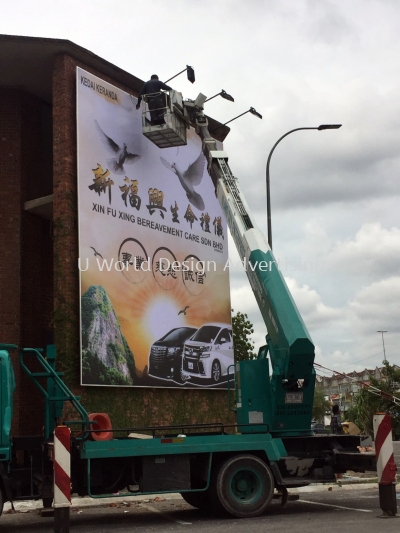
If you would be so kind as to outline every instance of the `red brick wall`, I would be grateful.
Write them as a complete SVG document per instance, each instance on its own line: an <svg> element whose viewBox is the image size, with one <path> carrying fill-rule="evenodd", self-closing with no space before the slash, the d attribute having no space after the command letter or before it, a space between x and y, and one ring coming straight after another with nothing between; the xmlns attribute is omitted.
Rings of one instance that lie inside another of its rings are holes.
<svg viewBox="0 0 400 533"><path fill-rule="evenodd" d="M0 265L0 342L14 343L21 347L41 347L45 340L44 332L51 328L53 302L52 263L52 244L50 232L50 222L24 211L28 180L40 180L43 163L41 159L41 110L42 102L37 98L15 89L2 90L0 96L0 177L1 183L0 206L0 238L2 254ZM14 412L13 435L40 434L43 423L43 399L33 383L19 369L17 351L12 354L18 389L14 396Z"/></svg>
<svg viewBox="0 0 400 533"><path fill-rule="evenodd" d="M19 91L2 89L0 93L0 183L1 187L0 200L0 237L1 249L0 278L0 342L19 344L21 324L20 299L21 233L21 208L22 202L21 179L21 145L20 141L21 133L21 95ZM19 413L19 403L17 397L14 402L14 420L18 419ZM16 379L19 384L19 376L17 372ZM17 360L15 351L12 356Z"/></svg>

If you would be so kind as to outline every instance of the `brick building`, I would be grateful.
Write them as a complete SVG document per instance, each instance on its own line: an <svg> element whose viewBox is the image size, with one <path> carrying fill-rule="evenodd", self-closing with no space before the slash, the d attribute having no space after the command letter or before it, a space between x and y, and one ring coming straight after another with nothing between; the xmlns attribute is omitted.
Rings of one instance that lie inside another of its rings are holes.
<svg viewBox="0 0 400 533"><path fill-rule="evenodd" d="M67 383L82 396L82 401L88 411L107 411L115 425L131 425L215 421L230 421L226 406L226 392L214 390L116 389L79 387L79 284L77 263L78 253L76 144L76 66L80 67L137 97L143 81L70 41L1 35L0 40L0 235L2 246L0 261L0 342L16 344L20 347L41 347L54 341L58 352L58 365L64 370ZM13 354L17 385L14 401L13 435L37 434L42 428L42 400L40 394L19 368L17 351ZM218 128L219 140L223 140L229 129L210 119L210 130Z"/></svg>

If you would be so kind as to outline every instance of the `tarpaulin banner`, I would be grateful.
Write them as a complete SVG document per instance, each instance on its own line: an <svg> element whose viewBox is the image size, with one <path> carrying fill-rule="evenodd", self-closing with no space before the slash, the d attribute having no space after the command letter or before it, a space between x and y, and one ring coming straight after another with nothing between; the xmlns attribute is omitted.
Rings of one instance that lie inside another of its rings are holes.
<svg viewBox="0 0 400 533"><path fill-rule="evenodd" d="M81 303L81 381L83 385L167 387L227 387L227 367L233 363L233 347L231 321L227 240L227 227L207 170L200 139L192 127L188 132L187 146L160 149L141 134L141 111L135 109L137 98L77 67L78 214L79 220L79 259Z"/></svg>

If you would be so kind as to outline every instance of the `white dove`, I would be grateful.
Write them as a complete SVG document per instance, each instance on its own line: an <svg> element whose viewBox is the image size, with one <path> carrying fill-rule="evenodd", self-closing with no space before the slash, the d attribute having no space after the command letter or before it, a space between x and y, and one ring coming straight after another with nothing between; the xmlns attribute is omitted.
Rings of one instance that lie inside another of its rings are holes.
<svg viewBox="0 0 400 533"><path fill-rule="evenodd" d="M127 151L127 146L124 142L122 149L118 144L105 134L100 126L96 120L94 120L96 127L103 145L109 152L115 153L115 158L107 159L107 164L115 174L125 174L124 163L131 164L135 162L140 159L140 155L136 154L132 154Z"/></svg>
<svg viewBox="0 0 400 533"><path fill-rule="evenodd" d="M200 210L204 210L205 206L204 202L200 194L197 193L193 188L193 186L198 186L202 180L205 163L205 158L202 152L201 152L197 159L192 163L188 167L185 171L179 168L176 163L170 163L160 156L161 161L165 167L172 171L177 175L182 186L190 203Z"/></svg>

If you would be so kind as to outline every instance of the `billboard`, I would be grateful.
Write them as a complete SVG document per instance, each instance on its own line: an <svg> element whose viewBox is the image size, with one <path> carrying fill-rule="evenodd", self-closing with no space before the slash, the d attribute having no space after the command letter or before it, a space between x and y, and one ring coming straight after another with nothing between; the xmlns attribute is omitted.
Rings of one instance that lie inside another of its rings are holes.
<svg viewBox="0 0 400 533"><path fill-rule="evenodd" d="M233 344L231 322L226 224L207 170L200 139L192 128L187 133L188 145L175 148L160 149L142 135L140 110L135 109L137 98L77 67L78 216L79 220L79 255L81 314L81 385L168 387L227 387L227 368L233 363Z"/></svg>

